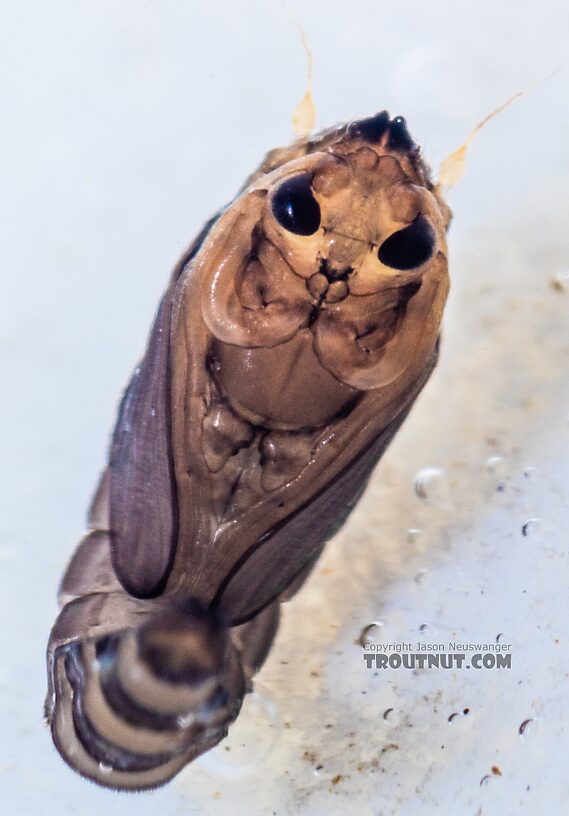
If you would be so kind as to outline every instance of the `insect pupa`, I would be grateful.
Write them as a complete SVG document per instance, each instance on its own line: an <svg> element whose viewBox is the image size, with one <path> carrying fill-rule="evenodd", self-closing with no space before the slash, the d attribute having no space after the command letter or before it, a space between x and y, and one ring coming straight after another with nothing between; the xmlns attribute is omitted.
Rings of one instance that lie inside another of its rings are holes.
<svg viewBox="0 0 569 816"><path fill-rule="evenodd" d="M118 414L108 460L89 513L88 532L73 555L60 587L61 611L49 638L46 714L57 750L73 769L103 786L135 790L158 787L225 736L269 651L278 625L280 604L292 597L311 571L325 545L354 508L372 472L436 365L441 322L449 285L445 235L451 214L401 116L392 118L384 111L271 151L232 202L209 222L177 264L156 315L145 353L126 390Z"/></svg>

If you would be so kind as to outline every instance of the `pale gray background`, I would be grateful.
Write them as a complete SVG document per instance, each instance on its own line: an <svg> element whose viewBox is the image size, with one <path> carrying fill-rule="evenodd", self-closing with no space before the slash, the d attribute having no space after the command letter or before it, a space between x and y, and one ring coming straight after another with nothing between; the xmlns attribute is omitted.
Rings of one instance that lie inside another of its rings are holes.
<svg viewBox="0 0 569 816"><path fill-rule="evenodd" d="M404 114L433 166L462 142L473 125L508 96L561 66L560 72L489 125L472 147L465 178L449 197L456 216L450 235L453 288L448 310L441 366L382 465L354 519L335 540L310 584L287 610L277 645L229 742L159 793L125 797L98 789L70 773L55 753L41 719L44 682L43 651L54 615L56 583L82 527L88 499L102 464L119 395L139 354L171 266L204 220L233 195L267 149L290 140L290 114L305 88L305 60L297 32L279 2L184 2L180 0L5 0L0 4L1 400L1 530L0 792L4 814L192 814L235 813L490 814L563 812L569 792L567 723L569 403L569 292L553 291L548 280L568 265L569 169L568 7L566 2L412 0L395 4L377 0L290 2L312 45L319 127L384 109ZM514 668L508 673L394 672L375 677L364 669L355 638L371 620L381 620L383 638L493 640L501 631L513 645ZM412 492L415 473L431 465L444 471L422 501ZM525 538L520 527L530 517L540 518ZM479 784L494 764L503 774ZM449 715L466 707L471 713L448 723ZM409 543L407 528L424 530ZM517 727L534 717L522 738Z"/></svg>

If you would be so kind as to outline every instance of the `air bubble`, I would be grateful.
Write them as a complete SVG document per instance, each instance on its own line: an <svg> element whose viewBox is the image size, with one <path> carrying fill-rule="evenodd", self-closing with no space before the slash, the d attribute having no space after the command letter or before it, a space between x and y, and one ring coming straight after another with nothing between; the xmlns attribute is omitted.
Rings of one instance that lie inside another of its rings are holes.
<svg viewBox="0 0 569 816"><path fill-rule="evenodd" d="M528 537L532 532L535 527L542 519L535 517L527 520L522 526L521 530L524 537Z"/></svg>
<svg viewBox="0 0 569 816"><path fill-rule="evenodd" d="M416 474L414 482L414 487L416 495L420 498L428 500L433 499L440 490L441 484L441 480L444 474L442 469L435 467L427 467L422 469Z"/></svg>
<svg viewBox="0 0 569 816"><path fill-rule="evenodd" d="M504 457L495 455L490 457L486 461L486 467L489 472L494 473L502 469L504 462Z"/></svg>
<svg viewBox="0 0 569 816"><path fill-rule="evenodd" d="M384 625L382 621L374 621L363 628L358 641L361 646L370 643L374 643L379 641L381 637L381 632Z"/></svg>
<svg viewBox="0 0 569 816"><path fill-rule="evenodd" d="M529 724L534 721L534 718L529 718L525 720L524 720L519 727L518 732L520 736L523 736Z"/></svg>
<svg viewBox="0 0 569 816"><path fill-rule="evenodd" d="M99 768L101 772L107 774L112 772L112 766L102 762L99 762Z"/></svg>
<svg viewBox="0 0 569 816"><path fill-rule="evenodd" d="M396 708L390 707L385 710L383 714L383 720L391 726L395 726L399 725L400 721L400 713Z"/></svg>
<svg viewBox="0 0 569 816"><path fill-rule="evenodd" d="M465 708L460 712L453 712L448 718L448 722L451 723L455 722L457 719L466 716L470 713L470 709L469 708Z"/></svg>

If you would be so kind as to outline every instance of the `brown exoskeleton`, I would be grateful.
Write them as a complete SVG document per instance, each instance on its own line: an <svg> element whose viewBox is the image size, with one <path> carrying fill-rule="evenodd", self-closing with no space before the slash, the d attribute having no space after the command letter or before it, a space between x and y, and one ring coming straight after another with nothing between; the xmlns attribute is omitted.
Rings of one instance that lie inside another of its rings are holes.
<svg viewBox="0 0 569 816"><path fill-rule="evenodd" d="M433 185L402 117L392 119L384 112L271 152L234 201L208 225L178 264L159 308L144 357L123 398L106 469L93 502L87 534L71 560L60 589L61 610L49 642L47 715L58 751L76 771L105 786L142 790L163 784L199 754L216 744L226 733L269 650L277 627L280 603L293 595L311 570L326 543L352 511L374 468L436 364L440 326L448 288L446 233L450 212Z"/></svg>

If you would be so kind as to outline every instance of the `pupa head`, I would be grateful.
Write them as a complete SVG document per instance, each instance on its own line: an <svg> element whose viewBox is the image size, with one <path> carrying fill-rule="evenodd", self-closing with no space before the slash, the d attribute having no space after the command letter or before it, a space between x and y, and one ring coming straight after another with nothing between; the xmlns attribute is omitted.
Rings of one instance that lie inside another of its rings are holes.
<svg viewBox="0 0 569 816"><path fill-rule="evenodd" d="M333 414L354 391L371 391L395 385L399 390L416 378L435 348L448 289L446 232L451 212L432 185L429 174L401 116L391 120L386 112L326 132L286 155L275 153L266 168L220 218L203 250L201 266L201 312L213 339L213 354L220 359L220 371L254 370L259 381L281 401L280 389L271 380L271 372L287 369L287 361L265 351L278 349L304 369L303 384L322 392L335 391L329 411L321 411L315 420ZM247 394L235 394L235 405L248 398L247 414L265 418L275 411L274 425L295 427L262 397L256 409L251 400L251 385L242 375L237 383L221 384L229 398L241 381ZM289 398L296 403L303 399L301 391ZM296 424L312 424L309 415Z"/></svg>

